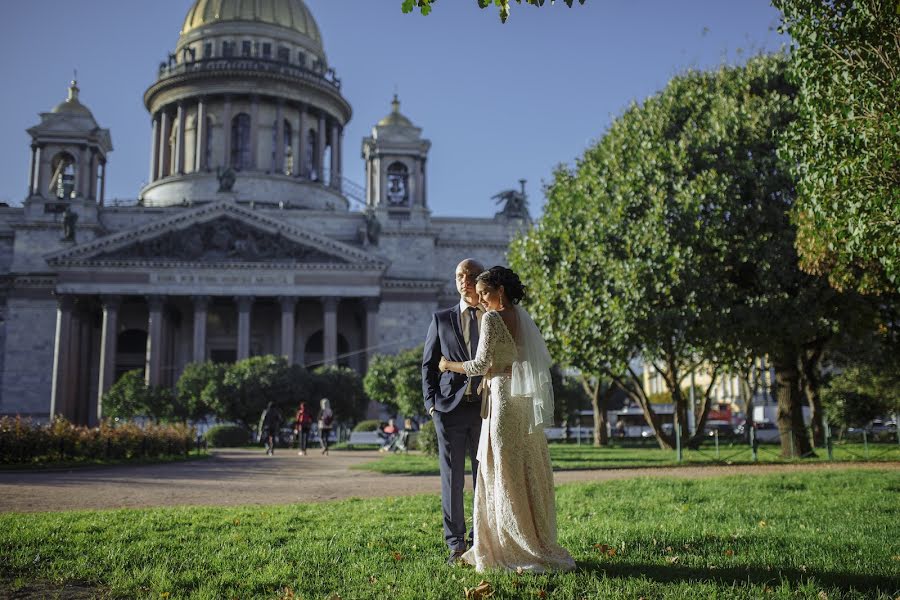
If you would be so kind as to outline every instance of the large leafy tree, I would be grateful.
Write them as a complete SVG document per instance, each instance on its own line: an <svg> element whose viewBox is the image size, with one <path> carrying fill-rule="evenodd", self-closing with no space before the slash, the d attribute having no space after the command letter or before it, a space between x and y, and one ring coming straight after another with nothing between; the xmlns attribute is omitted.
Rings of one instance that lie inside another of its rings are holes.
<svg viewBox="0 0 900 600"><path fill-rule="evenodd" d="M255 426L263 410L271 400L287 418L300 402L308 398L312 385L310 375L302 366L289 364L284 357L269 355L248 358L228 366L221 378L211 380L202 390L202 401L213 410L220 418L239 422L249 428Z"/></svg>
<svg viewBox="0 0 900 600"><path fill-rule="evenodd" d="M797 201L794 217L799 228L797 241L802 269L827 276L834 287L875 294L900 292L900 106L900 11L895 0L775 0L774 4L783 12L784 28L793 40L789 73L799 92L799 114L781 148L787 163L793 165L797 180Z"/></svg>
<svg viewBox="0 0 900 600"><path fill-rule="evenodd" d="M186 365L176 384L176 398L183 410L187 419L196 420L202 419L213 412L213 408L209 406L204 398L204 389L222 379L227 369L226 365L209 361L197 363L190 363Z"/></svg>
<svg viewBox="0 0 900 600"><path fill-rule="evenodd" d="M684 434L688 407L683 388L684 377L707 364L713 380L701 394L697 430L702 432L716 375L724 368L737 368L751 356L768 354L776 364L783 446L802 453L811 451L801 414L800 359L807 347L826 344L838 326L844 299L819 278L798 271L794 231L789 221L793 185L777 156L777 134L793 119L793 89L786 80L783 56L753 58L744 66L675 77L661 93L627 110L572 170L559 168L548 190L544 217L537 227L513 245L510 259L526 276L532 292L530 305L558 360L589 373L605 372L639 404L662 446L670 448L674 440L663 432L634 365L640 359L663 376L675 407L675 424Z"/></svg>
<svg viewBox="0 0 900 600"><path fill-rule="evenodd" d="M421 366L422 346L390 355L376 355L371 362L363 380L364 389L369 398L393 408L406 416L420 415L424 413L421 383Z"/></svg>
<svg viewBox="0 0 900 600"><path fill-rule="evenodd" d="M426 16L431 13L436 0L402 0L401 8L404 13L409 13L418 8L421 14ZM497 6L501 22L505 23L509 17L510 11L511 0L475 0L480 8L484 9L492 5ZM546 0L514 0L518 4L525 4L540 7L545 6ZM567 6L571 8L575 0L563 0ZM576 0L583 5L587 0ZM550 0L548 4L553 5L556 0Z"/></svg>
<svg viewBox="0 0 900 600"><path fill-rule="evenodd" d="M331 366L322 366L314 370L309 394L317 411L321 398L328 398L335 415L335 420L345 422L355 422L360 420L364 417L368 403L368 399L364 391L361 378L357 372L347 367Z"/></svg>

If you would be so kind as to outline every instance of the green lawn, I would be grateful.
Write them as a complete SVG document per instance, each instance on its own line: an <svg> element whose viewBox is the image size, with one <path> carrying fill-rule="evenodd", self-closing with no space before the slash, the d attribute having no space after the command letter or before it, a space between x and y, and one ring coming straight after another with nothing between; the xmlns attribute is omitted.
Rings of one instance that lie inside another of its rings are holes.
<svg viewBox="0 0 900 600"><path fill-rule="evenodd" d="M685 450L682 463L677 462L676 452L647 447L623 447L595 448L589 445L561 444L554 443L549 445L552 464L555 470L597 469L635 467L673 467L681 465L714 464L749 464L753 462L750 447L742 445L729 446L721 444L718 457L713 446L705 446L699 451ZM437 460L418 453L386 455L374 461L359 465L354 468L390 474L434 475L439 473ZM868 461L900 461L900 444L870 444L868 450ZM834 444L833 455L835 461L865 460L866 454L863 444ZM792 461L781 458L778 447L773 445L761 445L758 455L759 463L788 463ZM817 450L817 458L796 459L797 462L828 462L827 451Z"/></svg>
<svg viewBox="0 0 900 600"><path fill-rule="evenodd" d="M483 579L493 585L493 599L534 598L812 598L895 598L900 589L900 473L841 469L836 471L687 480L655 478L560 486L557 492L560 540L574 555L580 568L572 574L535 575L493 572L479 575L473 569L444 566L446 552L441 535L440 501L437 495L270 507L196 508L0 515L0 598L28 592L44 598L68 581L93 594L130 598L268 598L413 600L459 598Z"/></svg>

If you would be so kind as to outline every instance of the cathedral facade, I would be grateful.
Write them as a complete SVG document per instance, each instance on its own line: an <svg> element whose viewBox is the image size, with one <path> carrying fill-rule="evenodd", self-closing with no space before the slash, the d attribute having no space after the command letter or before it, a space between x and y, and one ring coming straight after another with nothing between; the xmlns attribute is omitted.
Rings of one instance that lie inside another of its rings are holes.
<svg viewBox="0 0 900 600"><path fill-rule="evenodd" d="M361 143L367 181L363 187L344 179L344 127L351 118L351 106L341 93L341 82L327 60L319 28L303 0L197 0L188 13L175 48L143 96L153 123L148 182L132 205L105 203L106 156L113 150L112 137L80 100L74 80L67 97L27 131L32 138L28 194L21 206L0 208L0 414L45 418L58 413L77 423L95 424L103 415L102 396L122 373L140 367L151 385L173 386L187 363L207 360L230 362L255 355L278 354L302 365L341 364L363 372L373 353L390 353L421 344L432 312L459 300L451 276L459 259L473 256L488 265L504 263L508 242L530 221L523 191L505 192L506 207L493 218L444 218L432 215L428 202L428 139L400 110L399 100Z"/></svg>

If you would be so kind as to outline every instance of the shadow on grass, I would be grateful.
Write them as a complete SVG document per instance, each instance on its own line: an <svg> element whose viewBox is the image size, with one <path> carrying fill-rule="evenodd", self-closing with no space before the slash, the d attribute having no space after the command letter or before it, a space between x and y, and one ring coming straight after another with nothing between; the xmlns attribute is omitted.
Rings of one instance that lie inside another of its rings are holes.
<svg viewBox="0 0 900 600"><path fill-rule="evenodd" d="M633 564L612 564L592 560L578 562L578 568L583 571L611 578L644 578L660 583L693 582L706 582L731 586L736 583L743 582L760 585L772 584L777 585L783 582L794 584L814 583L819 586L839 589L844 592L852 591L887 595L894 598L900 588L900 578L881 575L863 575L855 573L807 571L801 571L797 569L773 567L771 570L757 567L719 567L715 569L675 565L663 566L652 564L637 565Z"/></svg>

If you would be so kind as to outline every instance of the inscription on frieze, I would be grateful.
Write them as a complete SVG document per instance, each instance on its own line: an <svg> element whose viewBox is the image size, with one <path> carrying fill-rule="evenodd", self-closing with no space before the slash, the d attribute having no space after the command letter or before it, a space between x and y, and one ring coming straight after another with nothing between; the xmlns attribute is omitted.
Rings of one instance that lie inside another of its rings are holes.
<svg viewBox="0 0 900 600"><path fill-rule="evenodd" d="M168 260L182 262L206 262L211 263L234 262L315 263L341 263L346 261L312 247L298 243L279 234L274 234L254 228L241 221L227 217L221 217L211 222L196 224L184 229L165 233L155 238L143 241L97 256L96 260Z"/></svg>

